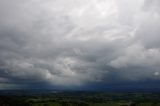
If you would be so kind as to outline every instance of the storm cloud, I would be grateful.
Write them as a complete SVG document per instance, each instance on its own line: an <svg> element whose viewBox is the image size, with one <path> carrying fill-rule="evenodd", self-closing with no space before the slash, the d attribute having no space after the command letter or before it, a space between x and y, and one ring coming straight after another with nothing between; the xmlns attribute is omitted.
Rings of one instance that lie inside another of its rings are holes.
<svg viewBox="0 0 160 106"><path fill-rule="evenodd" d="M0 88L29 86L35 84L55 86L84 86L93 83L101 83L128 82L151 80L160 80L160 11L160 4L159 0L44 0L0 0Z"/></svg>

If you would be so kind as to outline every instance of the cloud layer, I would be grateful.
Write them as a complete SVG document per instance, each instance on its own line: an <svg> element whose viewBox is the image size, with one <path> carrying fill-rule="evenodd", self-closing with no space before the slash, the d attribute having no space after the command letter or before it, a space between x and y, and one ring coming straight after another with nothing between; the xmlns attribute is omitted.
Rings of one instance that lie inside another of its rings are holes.
<svg viewBox="0 0 160 106"><path fill-rule="evenodd" d="M56 86L80 86L92 83L106 83L132 81L159 80L160 78L160 35L160 4L159 0L89 0L31 0L16 0L12 1L8 0L0 0L0 76L0 88L4 88L7 86L17 86L37 84L46 84Z"/></svg>

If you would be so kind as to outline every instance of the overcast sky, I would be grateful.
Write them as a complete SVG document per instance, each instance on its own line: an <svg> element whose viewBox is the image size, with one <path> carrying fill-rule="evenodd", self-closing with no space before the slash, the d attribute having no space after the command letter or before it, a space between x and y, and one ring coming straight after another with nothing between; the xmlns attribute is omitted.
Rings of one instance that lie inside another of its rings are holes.
<svg viewBox="0 0 160 106"><path fill-rule="evenodd" d="M0 0L0 89L34 87L39 86L70 87L79 87L91 85L101 84L104 86L109 86L109 84L122 84L127 83L127 84L151 81L160 82L160 0ZM154 85L159 87L159 82Z"/></svg>

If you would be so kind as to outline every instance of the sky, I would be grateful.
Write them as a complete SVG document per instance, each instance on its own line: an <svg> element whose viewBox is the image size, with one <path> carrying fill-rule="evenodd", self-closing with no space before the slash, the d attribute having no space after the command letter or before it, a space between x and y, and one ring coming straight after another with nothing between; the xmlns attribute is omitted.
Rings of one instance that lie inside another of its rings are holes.
<svg viewBox="0 0 160 106"><path fill-rule="evenodd" d="M98 89L112 87L141 87L160 88L160 11L160 0L0 0L0 89L21 89L28 88L32 89L37 88L51 88L55 89L80 88L86 89L93 88Z"/></svg>

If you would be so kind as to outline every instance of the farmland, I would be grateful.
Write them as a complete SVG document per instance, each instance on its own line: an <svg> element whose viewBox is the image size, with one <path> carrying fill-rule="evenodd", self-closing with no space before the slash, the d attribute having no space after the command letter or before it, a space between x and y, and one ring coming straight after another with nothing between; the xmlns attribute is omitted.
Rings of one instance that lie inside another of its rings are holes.
<svg viewBox="0 0 160 106"><path fill-rule="evenodd" d="M9 91L11 92L3 93L2 91L0 98L0 106L160 106L160 94L158 93L141 93L129 92L117 93L111 92L113 93L107 92L97 92L77 91L52 91L32 92L27 91L29 92L20 91L22 92L16 91Z"/></svg>

